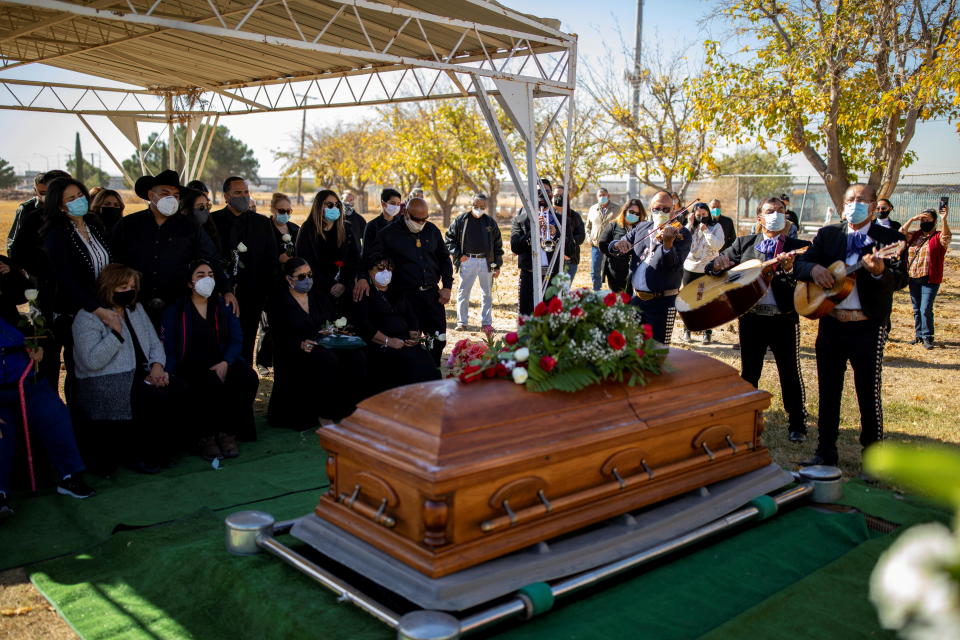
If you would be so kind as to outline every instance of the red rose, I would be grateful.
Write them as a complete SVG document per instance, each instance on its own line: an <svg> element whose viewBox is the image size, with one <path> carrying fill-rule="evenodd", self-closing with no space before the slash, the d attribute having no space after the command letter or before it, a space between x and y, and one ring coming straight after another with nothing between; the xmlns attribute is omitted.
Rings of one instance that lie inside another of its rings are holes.
<svg viewBox="0 0 960 640"><path fill-rule="evenodd" d="M534 313L534 317L538 317L542 316L546 314L548 309L546 302L541 301L535 306Z"/></svg>
<svg viewBox="0 0 960 640"><path fill-rule="evenodd" d="M547 355L542 357L539 362L540 367L545 371L548 372L552 371L556 365L557 361L556 358Z"/></svg>
<svg viewBox="0 0 960 640"><path fill-rule="evenodd" d="M623 335L617 330L613 330L608 334L607 339L609 346L615 350L620 350L626 345L626 341Z"/></svg>
<svg viewBox="0 0 960 640"><path fill-rule="evenodd" d="M563 309L563 305L562 300L558 297L553 297L549 302L548 307L548 311L552 314L556 314L560 313Z"/></svg>
<svg viewBox="0 0 960 640"><path fill-rule="evenodd" d="M493 378L495 375L495 370L493 367L489 367L483 370L483 376L486 378Z"/></svg>
<svg viewBox="0 0 960 640"><path fill-rule="evenodd" d="M612 292L606 295L604 299L604 304L608 307L612 307L616 303L617 299L617 294Z"/></svg>
<svg viewBox="0 0 960 640"><path fill-rule="evenodd" d="M584 310L580 307L575 307L570 311L570 315L574 317L579 317L584 315Z"/></svg>
<svg viewBox="0 0 960 640"><path fill-rule="evenodd" d="M517 321L518 327L525 325L525 320L523 316L518 316L518 323Z"/></svg>
<svg viewBox="0 0 960 640"><path fill-rule="evenodd" d="M481 378L479 372L481 367L478 365L469 365L464 368L463 372L460 377L460 380L465 383L473 382Z"/></svg>
<svg viewBox="0 0 960 640"><path fill-rule="evenodd" d="M652 326L649 324L642 325L644 338L648 340L652 338L653 334Z"/></svg>
<svg viewBox="0 0 960 640"><path fill-rule="evenodd" d="M495 375L498 377L506 377L509 373L509 371L504 364L498 363L495 368Z"/></svg>
<svg viewBox="0 0 960 640"><path fill-rule="evenodd" d="M639 358L643 358L645 356L645 352L643 349L637 348L636 351L636 353Z"/></svg>
<svg viewBox="0 0 960 640"><path fill-rule="evenodd" d="M509 345L513 345L517 343L519 339L517 332L508 332L504 338L505 342Z"/></svg>
<svg viewBox="0 0 960 640"><path fill-rule="evenodd" d="M338 260L334 262L334 265L339 268L343 267L344 265L344 261L340 260Z"/></svg>
<svg viewBox="0 0 960 640"><path fill-rule="evenodd" d="M628 304L631 300L631 296L625 292L621 292L620 297L621 295L621 300L624 304Z"/></svg>

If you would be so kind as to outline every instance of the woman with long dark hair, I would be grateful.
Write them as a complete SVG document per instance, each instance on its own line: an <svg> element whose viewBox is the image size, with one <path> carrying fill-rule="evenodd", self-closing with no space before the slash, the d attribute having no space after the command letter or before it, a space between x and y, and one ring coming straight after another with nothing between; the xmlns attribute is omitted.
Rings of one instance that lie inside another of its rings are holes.
<svg viewBox="0 0 960 640"><path fill-rule="evenodd" d="M181 191L180 200L180 212L204 230L210 237L218 250L221 246L217 227L211 217L211 201L209 195L201 191L190 189Z"/></svg>
<svg viewBox="0 0 960 640"><path fill-rule="evenodd" d="M239 453L236 439L255 440L253 405L259 381L249 364L241 356L243 340L239 319L225 304L219 292L212 265L201 259L190 264L187 271L184 297L166 309L161 328L161 336L166 354L166 370L183 382L184 405L182 426L197 445L201 456L208 460L236 457Z"/></svg>
<svg viewBox="0 0 960 640"><path fill-rule="evenodd" d="M108 235L112 233L113 228L122 216L125 206L121 195L117 191L110 189L100 189L92 198L90 205L90 211L98 216L102 226Z"/></svg>
<svg viewBox="0 0 960 640"><path fill-rule="evenodd" d="M103 306L96 296L96 281L103 268L112 261L105 233L98 217L89 210L89 193L84 184L72 178L62 177L49 183L44 205L45 224L40 231L50 268L48 281L40 284L48 297L52 292L53 329L56 339L64 347L64 361L67 372L65 391L69 398L74 367L72 325L78 311L84 310L94 315L105 325L114 331L121 331L121 318L114 310Z"/></svg>
<svg viewBox="0 0 960 640"><path fill-rule="evenodd" d="M632 295L633 291L632 284L629 279L630 263L632 254L611 254L608 249L611 242L622 239L637 223L646 220L647 215L642 202L638 199L632 199L623 204L618 216L605 225L599 236L598 242L600 250L607 257L604 262L603 273L609 288L615 292L626 292Z"/></svg>
<svg viewBox="0 0 960 640"><path fill-rule="evenodd" d="M350 296L343 293L353 291L360 261L351 226L345 219L343 206L337 194L331 190L320 190L314 199L310 214L298 233L296 244L296 255L306 260L313 270L315 286L322 292L327 293L335 300L337 308L342 311Z"/></svg>
<svg viewBox="0 0 960 640"><path fill-rule="evenodd" d="M335 422L352 413L363 394L367 376L364 352L359 349L327 349L319 344L320 331L338 318L329 297L315 287L315 274L304 258L294 257L283 263L284 285L271 299L267 311L275 346L274 363L275 378L267 418L273 426L304 429L314 425Z"/></svg>

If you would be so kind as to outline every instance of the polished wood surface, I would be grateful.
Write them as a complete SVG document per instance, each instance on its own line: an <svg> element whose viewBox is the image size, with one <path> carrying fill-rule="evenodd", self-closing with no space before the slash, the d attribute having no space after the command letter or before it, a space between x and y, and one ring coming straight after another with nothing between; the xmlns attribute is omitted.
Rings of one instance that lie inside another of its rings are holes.
<svg viewBox="0 0 960 640"><path fill-rule="evenodd" d="M849 296L855 285L856 272L848 275L847 266L843 261L836 261L827 268L835 280L833 288L825 289L812 282L799 281L794 291L794 305L799 314L810 319L818 319L828 314L842 301Z"/></svg>
<svg viewBox="0 0 960 640"><path fill-rule="evenodd" d="M769 279L764 273L763 264L758 260L750 260L733 267L723 274L718 276L704 275L689 283L681 289L676 300L676 308L683 321L686 328L691 331L700 331L714 328L733 321L751 309L765 294L769 287Z"/></svg>
<svg viewBox="0 0 960 640"><path fill-rule="evenodd" d="M705 355L672 349L667 362L673 371L650 379L645 388L605 382L574 394L560 392L532 393L506 380L465 385L448 379L394 389L364 401L353 415L340 424L318 430L321 444L330 452L327 467L331 488L321 497L316 514L431 577L439 577L590 524L767 465L771 461L759 438L770 396L742 380L734 369Z"/></svg>

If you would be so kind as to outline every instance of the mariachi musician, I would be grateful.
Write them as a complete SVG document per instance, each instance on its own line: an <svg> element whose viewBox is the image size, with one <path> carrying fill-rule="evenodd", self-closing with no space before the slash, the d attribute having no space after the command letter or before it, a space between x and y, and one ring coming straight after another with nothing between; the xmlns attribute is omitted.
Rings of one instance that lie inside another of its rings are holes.
<svg viewBox="0 0 960 640"><path fill-rule="evenodd" d="M898 232L870 222L878 200L875 188L865 184L854 184L847 189L844 198L844 221L839 224L824 226L818 232L809 251L798 259L794 268L797 279L828 288L834 284L834 278L826 267L839 260L852 267L862 260L863 269L857 272L853 291L828 314L820 319L816 350L819 391L818 445L815 455L801 465L836 465L838 461L837 445L842 390L847 361L852 365L861 423L860 442L864 449L883 438L883 421L881 395L882 358L886 335L886 320L891 311L893 292L907 285L906 263L898 257L888 260L872 254L877 248L898 242L902 237Z"/></svg>
<svg viewBox="0 0 960 640"><path fill-rule="evenodd" d="M767 198L757 207L757 221L760 227L760 232L738 238L705 268L706 274L717 275L747 260L756 259L763 261L779 258L766 293L755 306L739 318L741 377L755 387L758 386L768 346L773 353L778 371L784 408L789 417L788 437L791 442L800 443L806 439L806 425L805 388L799 361L799 317L794 307L793 296L796 283L794 276L794 256L788 253L811 245L808 241L791 238L786 235L785 204L777 198Z"/></svg>
<svg viewBox="0 0 960 640"><path fill-rule="evenodd" d="M610 254L615 255L631 254L631 282L635 292L630 304L638 308L642 322L650 324L653 330L653 338L669 347L676 311L675 303L683 274L683 264L691 248L691 232L678 221L682 213L671 194L665 191L659 191L651 199L649 209L652 214L652 220L638 222L622 239L611 242L608 247Z"/></svg>

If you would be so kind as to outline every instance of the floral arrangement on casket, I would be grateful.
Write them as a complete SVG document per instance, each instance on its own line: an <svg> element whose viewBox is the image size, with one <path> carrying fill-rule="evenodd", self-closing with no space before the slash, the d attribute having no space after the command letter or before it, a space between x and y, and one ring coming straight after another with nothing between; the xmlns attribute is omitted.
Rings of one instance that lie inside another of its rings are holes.
<svg viewBox="0 0 960 640"><path fill-rule="evenodd" d="M650 325L638 323L636 310L629 305L630 295L595 292L588 289L570 289L570 277L562 274L555 277L542 302L537 304L532 315L518 317L518 331L507 333L501 341L488 337L486 342L457 341L447 362L448 376L469 383L488 378L511 378L531 391L559 390L573 392L602 381L618 381L632 386L645 383L647 374L658 375L663 371L667 349L653 339Z"/></svg>

